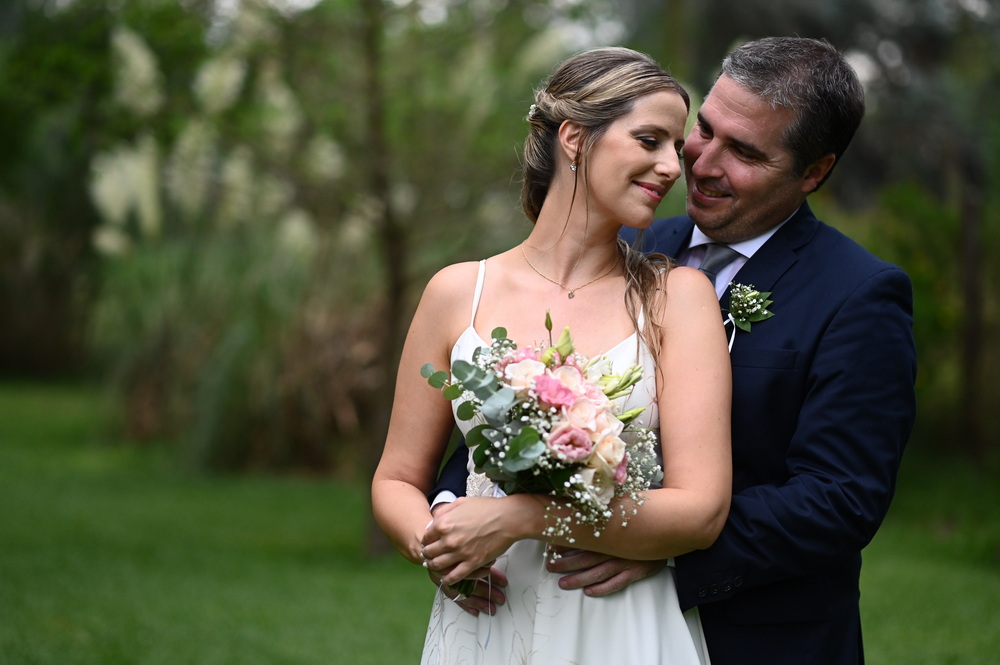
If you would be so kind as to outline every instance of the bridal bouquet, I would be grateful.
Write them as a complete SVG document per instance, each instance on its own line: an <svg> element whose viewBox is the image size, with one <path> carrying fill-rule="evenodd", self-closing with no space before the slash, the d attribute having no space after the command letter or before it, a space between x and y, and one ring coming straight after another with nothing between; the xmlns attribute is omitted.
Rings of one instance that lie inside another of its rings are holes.
<svg viewBox="0 0 1000 665"><path fill-rule="evenodd" d="M553 345L551 316L546 315L549 344L519 349L502 327L492 331L492 345L476 349L472 362L454 361L450 375L426 363L420 372L433 387L442 389L446 398L459 401L457 418L477 422L466 436L467 445L474 448L473 459L477 471L496 483L506 494L535 493L566 500L572 509L560 517L550 510L546 536L566 536L575 522L592 527L596 536L614 514L611 505L614 498L630 498L634 513L651 483L663 477L655 455L656 437L652 430L630 426L644 408L620 412L615 400L629 393L641 377L642 367L633 366L615 375L604 357L592 360L575 353L568 326ZM620 502L620 517L627 523L629 513Z"/></svg>

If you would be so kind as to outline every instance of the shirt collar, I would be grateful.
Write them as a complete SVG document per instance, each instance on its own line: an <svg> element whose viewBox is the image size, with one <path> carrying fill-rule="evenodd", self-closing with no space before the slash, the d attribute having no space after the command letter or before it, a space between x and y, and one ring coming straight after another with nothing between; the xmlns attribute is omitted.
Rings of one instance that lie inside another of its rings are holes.
<svg viewBox="0 0 1000 665"><path fill-rule="evenodd" d="M748 258L752 257L763 245L772 236L785 224L794 216L795 212L779 224L767 231L755 237L735 243L729 244L731 248ZM689 249L701 246L715 242L707 236L695 225L692 234Z"/></svg>

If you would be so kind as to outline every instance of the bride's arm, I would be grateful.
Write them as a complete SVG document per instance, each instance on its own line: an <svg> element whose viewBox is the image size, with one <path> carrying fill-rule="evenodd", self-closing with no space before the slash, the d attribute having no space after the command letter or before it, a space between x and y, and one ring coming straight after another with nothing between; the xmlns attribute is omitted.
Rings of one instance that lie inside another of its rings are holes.
<svg viewBox="0 0 1000 665"><path fill-rule="evenodd" d="M665 300L655 311L662 328L657 384L664 467L664 488L648 491L646 501L625 527L613 519L597 538L588 527L575 528L571 536L551 541L560 544L632 559L663 559L712 545L727 517L731 491L730 413L731 405L731 371L718 301L710 284L698 271L678 267L668 274ZM546 507L554 502L534 495L517 495L498 499L465 498L437 511L434 523L424 536L425 550L432 568L447 571L445 582L450 584L499 554L519 539L542 539L546 523Z"/></svg>
<svg viewBox="0 0 1000 665"><path fill-rule="evenodd" d="M472 301L471 285L475 283L475 272L469 273L468 263L446 268L433 277L424 291L407 334L399 363L391 416L383 453L372 482L372 505L375 519L398 551L411 562L422 563L420 538L431 517L426 495L433 485L454 424L450 403L438 389L432 388L420 374L421 365L430 362L439 370L449 370L451 347L458 335L456 313L468 311ZM458 284L468 284L468 288L458 288Z"/></svg>

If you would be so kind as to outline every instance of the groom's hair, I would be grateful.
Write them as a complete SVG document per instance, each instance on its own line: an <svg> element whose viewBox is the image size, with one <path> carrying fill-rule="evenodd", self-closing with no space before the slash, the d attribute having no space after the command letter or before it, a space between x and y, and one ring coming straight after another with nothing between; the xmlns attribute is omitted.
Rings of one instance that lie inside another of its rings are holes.
<svg viewBox="0 0 1000 665"><path fill-rule="evenodd" d="M796 119L785 131L783 137L785 146L794 157L794 174L803 175L808 167L827 154L836 155L835 166L850 143L865 113L864 91L855 71L842 55L826 40L792 37L770 37L743 44L723 60L721 73L777 108L782 107L794 111Z"/></svg>

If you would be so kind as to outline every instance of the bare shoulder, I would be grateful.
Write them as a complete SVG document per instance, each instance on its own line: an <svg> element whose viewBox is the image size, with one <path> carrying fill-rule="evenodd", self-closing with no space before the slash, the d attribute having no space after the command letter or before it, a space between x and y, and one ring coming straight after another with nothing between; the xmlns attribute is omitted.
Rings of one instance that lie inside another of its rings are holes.
<svg viewBox="0 0 1000 665"><path fill-rule="evenodd" d="M719 305L717 296L711 283L703 273L695 269L683 266L675 266L661 275L660 297L656 307L661 323L665 324L676 317L706 308L717 313Z"/></svg>
<svg viewBox="0 0 1000 665"><path fill-rule="evenodd" d="M669 292L674 292L680 290L686 291L692 289L701 290L705 287L712 289L711 283L704 273L696 269L684 266L674 266L670 270L665 272L663 276Z"/></svg>
<svg viewBox="0 0 1000 665"><path fill-rule="evenodd" d="M464 298L471 304L471 299L474 292L480 263L472 261L452 264L441 269L431 277L425 288L422 300L447 306L456 304L460 300Z"/></svg>
<svg viewBox="0 0 1000 665"><path fill-rule="evenodd" d="M463 262L446 266L433 275L426 285L414 316L414 324L418 324L423 328L441 333L447 338L456 337L468 323L468 315L471 310L478 272L478 262Z"/></svg>

